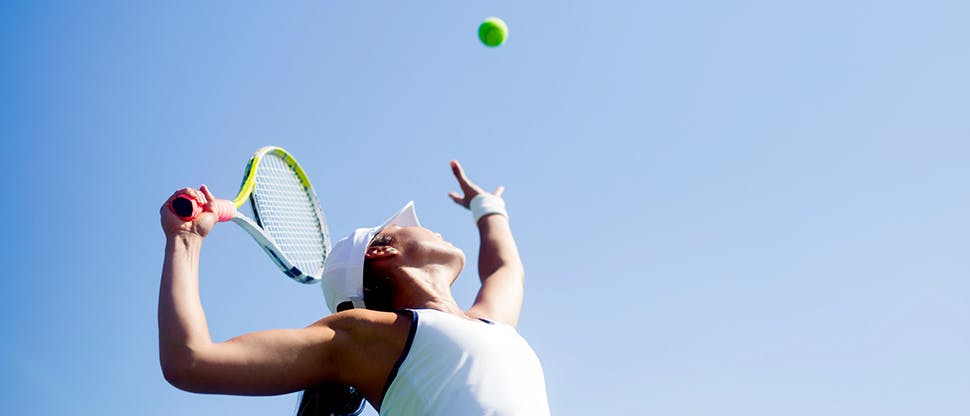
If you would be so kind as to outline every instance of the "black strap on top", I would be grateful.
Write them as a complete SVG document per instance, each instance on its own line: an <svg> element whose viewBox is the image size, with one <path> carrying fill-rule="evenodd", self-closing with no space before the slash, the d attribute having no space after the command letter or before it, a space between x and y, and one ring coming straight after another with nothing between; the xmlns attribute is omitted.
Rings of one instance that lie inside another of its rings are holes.
<svg viewBox="0 0 970 416"><path fill-rule="evenodd" d="M300 396L296 416L357 416L364 410L366 401L362 394L352 386L335 383L326 383L304 390ZM387 391L394 380L400 367L408 355L416 332L418 317L416 311L404 309L395 312L402 315L408 315L411 319L409 334L401 353L389 374L382 393L382 397L386 395Z"/></svg>
<svg viewBox="0 0 970 416"><path fill-rule="evenodd" d="M395 379L400 367L408 356L414 339L418 323L418 313L409 309L395 311L400 315L408 314L411 318L410 329L406 342L398 359L390 371L382 393L382 402L389 388Z"/></svg>

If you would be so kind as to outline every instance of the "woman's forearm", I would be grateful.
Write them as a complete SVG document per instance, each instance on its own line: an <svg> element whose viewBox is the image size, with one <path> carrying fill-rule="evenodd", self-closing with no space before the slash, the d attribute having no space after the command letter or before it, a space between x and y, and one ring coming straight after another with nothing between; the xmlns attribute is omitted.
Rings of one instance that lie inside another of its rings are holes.
<svg viewBox="0 0 970 416"><path fill-rule="evenodd" d="M480 278L484 280L494 275L500 270L506 270L506 274L521 280L522 276L522 265L516 245L506 215L490 215L480 219L478 223L480 235L480 244L478 269Z"/></svg>
<svg viewBox="0 0 970 416"><path fill-rule="evenodd" d="M196 234L181 233L167 237L159 298L158 314L160 358L163 370L167 376L174 372L178 372L186 366L191 365L192 353L212 344L199 294L198 283L198 269L202 238Z"/></svg>

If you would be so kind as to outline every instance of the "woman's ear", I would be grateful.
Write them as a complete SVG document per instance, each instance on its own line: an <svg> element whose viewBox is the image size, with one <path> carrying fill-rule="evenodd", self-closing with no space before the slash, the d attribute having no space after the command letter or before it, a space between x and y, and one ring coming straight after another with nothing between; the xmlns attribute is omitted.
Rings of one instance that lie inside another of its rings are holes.
<svg viewBox="0 0 970 416"><path fill-rule="evenodd" d="M365 253L365 259L371 259L375 260L391 258L401 253L394 247L387 245L374 245L369 247Z"/></svg>

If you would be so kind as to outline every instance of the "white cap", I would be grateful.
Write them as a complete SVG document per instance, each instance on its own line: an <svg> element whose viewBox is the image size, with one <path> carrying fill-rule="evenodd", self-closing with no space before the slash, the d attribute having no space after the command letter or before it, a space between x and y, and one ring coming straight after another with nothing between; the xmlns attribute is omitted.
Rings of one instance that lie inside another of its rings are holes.
<svg viewBox="0 0 970 416"><path fill-rule="evenodd" d="M397 213L381 225L370 228L358 228L353 233L337 242L333 247L325 261L322 279L322 287L327 305L332 312L337 312L337 306L350 300L355 308L364 308L363 279L363 270L366 251L372 239L387 226L395 225L404 227L420 225L414 209L414 202L410 201Z"/></svg>

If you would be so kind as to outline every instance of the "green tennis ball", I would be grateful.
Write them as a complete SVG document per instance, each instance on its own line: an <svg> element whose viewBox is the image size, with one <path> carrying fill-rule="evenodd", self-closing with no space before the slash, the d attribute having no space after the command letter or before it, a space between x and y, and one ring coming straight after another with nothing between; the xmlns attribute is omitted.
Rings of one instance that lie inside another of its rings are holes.
<svg viewBox="0 0 970 416"><path fill-rule="evenodd" d="M496 17L489 17L484 20L479 27L478 34L480 39L483 44L489 47L496 47L502 45L505 41L508 35L508 28L504 21Z"/></svg>

